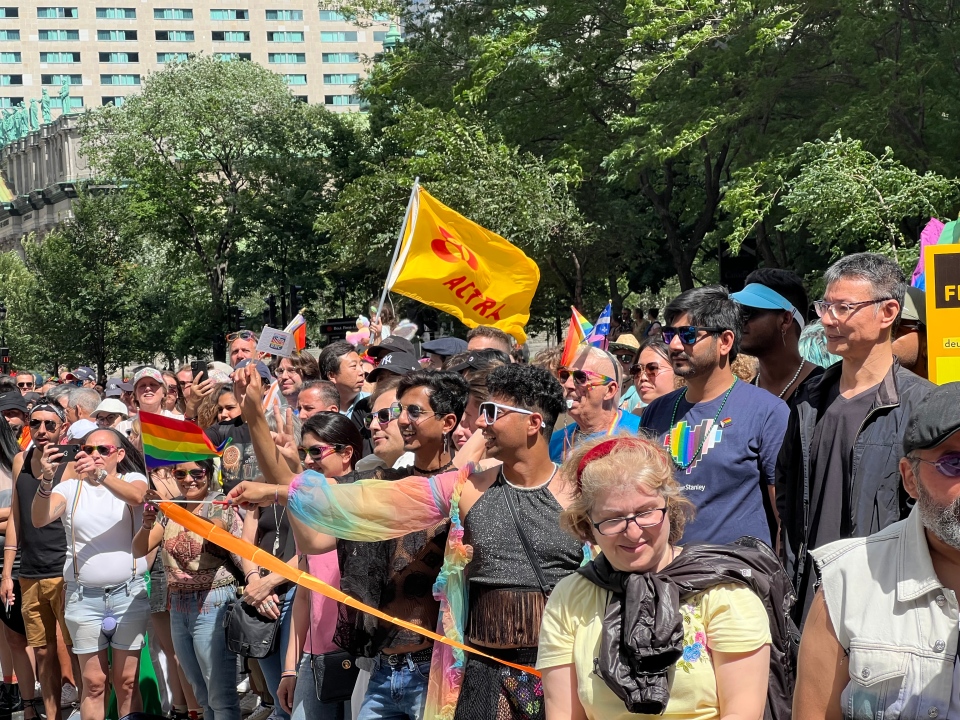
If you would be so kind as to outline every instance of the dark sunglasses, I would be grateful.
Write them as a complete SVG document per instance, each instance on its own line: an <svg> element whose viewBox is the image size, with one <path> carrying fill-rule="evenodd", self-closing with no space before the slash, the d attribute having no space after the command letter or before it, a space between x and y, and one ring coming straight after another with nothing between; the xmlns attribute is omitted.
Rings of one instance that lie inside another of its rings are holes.
<svg viewBox="0 0 960 720"><path fill-rule="evenodd" d="M398 402L394 402L390 407L392 409L396 408L397 417L399 417L405 410L409 419L414 422L418 421L422 417L428 415L436 415L436 413L425 409L417 405L403 405Z"/></svg>
<svg viewBox="0 0 960 720"><path fill-rule="evenodd" d="M17 387L21 389L29 389L34 388L35 384L31 382L27 382L29 383L17 383Z"/></svg>
<svg viewBox="0 0 960 720"><path fill-rule="evenodd" d="M31 419L29 423L31 430L35 430L40 428L42 424L48 432L54 432L59 428L60 424L58 421L48 420Z"/></svg>
<svg viewBox="0 0 960 720"><path fill-rule="evenodd" d="M102 457L109 457L115 453L118 449L116 446L110 445L85 445L80 448L86 455L91 455L95 452Z"/></svg>
<svg viewBox="0 0 960 720"><path fill-rule="evenodd" d="M176 480L181 481L185 480L188 476L192 479L198 481L204 479L206 475L206 471L203 469L193 469L188 471L184 470L174 470L172 474Z"/></svg>
<svg viewBox="0 0 960 720"><path fill-rule="evenodd" d="M238 339L247 340L253 339L255 336L253 332L248 330L242 330L242 331L227 333L226 338L227 342L232 342Z"/></svg>
<svg viewBox="0 0 960 720"><path fill-rule="evenodd" d="M622 353L612 353L615 358L619 361L624 364L632 364L635 358L635 354L631 352L624 352Z"/></svg>
<svg viewBox="0 0 960 720"><path fill-rule="evenodd" d="M318 445L308 447L302 447L298 448L298 453L301 461L305 461L308 455L313 461L320 461L329 456L343 451L345 445L340 444L332 446Z"/></svg>
<svg viewBox="0 0 960 720"><path fill-rule="evenodd" d="M364 424L367 429L371 427L373 420L376 419L379 425L383 427L399 417L401 410L395 403L393 405L371 413L364 418Z"/></svg>
<svg viewBox="0 0 960 720"><path fill-rule="evenodd" d="M615 381L615 379L602 374L587 370L572 370L568 368L562 367L558 370L557 376L561 384L565 383L568 379L572 377L575 384L580 386L595 385L607 385Z"/></svg>
<svg viewBox="0 0 960 720"><path fill-rule="evenodd" d="M709 334L718 334L724 332L726 328L703 326L679 326L675 327L667 326L662 328L662 336L665 343L670 344L675 337L679 337L682 344L689 345L694 345L701 339L707 335L698 336L699 332L703 331Z"/></svg>
<svg viewBox="0 0 960 720"><path fill-rule="evenodd" d="M177 385L167 385L167 389L168 393L179 394L179 389Z"/></svg>

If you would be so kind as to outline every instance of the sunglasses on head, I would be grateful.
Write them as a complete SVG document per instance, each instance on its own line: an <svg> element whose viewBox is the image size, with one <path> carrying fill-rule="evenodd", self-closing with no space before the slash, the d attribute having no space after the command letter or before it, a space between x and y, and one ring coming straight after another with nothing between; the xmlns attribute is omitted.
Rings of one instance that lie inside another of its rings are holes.
<svg viewBox="0 0 960 720"><path fill-rule="evenodd" d="M118 449L116 446L110 445L84 445L80 448L86 455L91 455L95 452L102 457L109 457L115 453Z"/></svg>
<svg viewBox="0 0 960 720"><path fill-rule="evenodd" d="M492 425L503 415L511 413L517 413L527 415L531 415L535 414L533 411L525 409L497 403L491 401L487 401L480 404L479 409L479 415L483 418L486 425Z"/></svg>
<svg viewBox="0 0 960 720"><path fill-rule="evenodd" d="M340 444L332 446L320 445L316 445L308 447L298 447L298 453L301 461L305 461L308 455L313 461L320 461L329 456L343 451L345 445Z"/></svg>
<svg viewBox="0 0 960 720"><path fill-rule="evenodd" d="M575 384L579 386L595 385L607 385L614 382L616 379L589 370L573 369L560 367L557 374L559 380L562 384L572 377Z"/></svg>
<svg viewBox="0 0 960 720"><path fill-rule="evenodd" d="M401 411L397 403L369 414L364 418L364 425L368 430L375 419L382 428L399 417Z"/></svg>
<svg viewBox="0 0 960 720"><path fill-rule="evenodd" d="M205 478L206 474L206 470L198 468L199 469L183 470L174 470L172 474L176 480L181 481L185 480L188 476L195 481L199 481Z"/></svg>
<svg viewBox="0 0 960 720"><path fill-rule="evenodd" d="M253 339L255 336L253 332L248 330L240 330L242 331L232 332L227 334L226 337L227 342L232 342L238 339L247 340Z"/></svg>
<svg viewBox="0 0 960 720"><path fill-rule="evenodd" d="M392 409L396 408L397 418L405 411L409 419L414 422L418 421L422 417L429 415L436 415L437 413L425 409L415 404L405 406L398 402L394 402L390 407Z"/></svg>
<svg viewBox="0 0 960 720"><path fill-rule="evenodd" d="M662 328L662 336L665 343L670 344L675 337L679 337L681 343L687 345L694 345L701 339L708 335L699 336L699 332L703 332L714 335L724 332L726 328L705 326L678 326L676 327L666 326Z"/></svg>
<svg viewBox="0 0 960 720"><path fill-rule="evenodd" d="M35 430L40 428L42 424L47 432L53 432L57 430L60 425L59 421L47 420L31 419L29 423L31 430Z"/></svg>

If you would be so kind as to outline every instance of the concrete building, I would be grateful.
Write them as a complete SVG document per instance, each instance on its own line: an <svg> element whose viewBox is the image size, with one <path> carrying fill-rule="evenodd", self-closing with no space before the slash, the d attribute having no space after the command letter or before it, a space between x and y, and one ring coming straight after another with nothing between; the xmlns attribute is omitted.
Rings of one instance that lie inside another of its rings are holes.
<svg viewBox="0 0 960 720"><path fill-rule="evenodd" d="M40 0L37 5L0 0L0 108L10 108L40 97L44 88L50 96L53 122L0 149L0 163L9 191L0 187L0 250L7 250L25 233L35 231L42 234L68 215L76 182L89 179L89 169L78 153L76 118L61 116L59 89L64 80L70 84L71 110L75 112L109 103L122 104L124 97L137 92L147 73L162 69L165 64L198 53L228 56L254 61L281 74L297 98L340 112L360 109L354 86L365 75L365 61L381 51L390 31L389 17L376 17L361 25L351 23L334 11L319 9L315 0Z"/></svg>

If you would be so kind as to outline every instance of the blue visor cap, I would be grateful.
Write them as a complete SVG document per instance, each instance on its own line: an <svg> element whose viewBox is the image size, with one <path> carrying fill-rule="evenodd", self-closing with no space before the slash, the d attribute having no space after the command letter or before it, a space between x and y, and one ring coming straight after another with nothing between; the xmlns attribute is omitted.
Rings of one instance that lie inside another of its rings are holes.
<svg viewBox="0 0 960 720"><path fill-rule="evenodd" d="M731 294L731 298L743 306L761 309L791 311L802 331L805 326L805 321L800 312L793 306L791 302L775 291L768 287L758 283L747 284L742 291Z"/></svg>

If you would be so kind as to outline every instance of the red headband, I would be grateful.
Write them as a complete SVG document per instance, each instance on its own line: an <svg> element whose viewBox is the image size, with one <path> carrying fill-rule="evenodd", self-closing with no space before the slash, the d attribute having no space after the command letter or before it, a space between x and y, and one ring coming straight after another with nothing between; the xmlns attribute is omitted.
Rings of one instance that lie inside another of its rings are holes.
<svg viewBox="0 0 960 720"><path fill-rule="evenodd" d="M609 454L619 445L624 444L628 446L634 447L644 442L638 438L623 437L609 439L600 443L587 452L581 460L578 466L576 476L578 488L581 486L581 478L585 468L588 464Z"/></svg>

